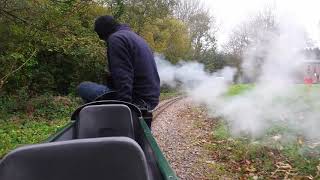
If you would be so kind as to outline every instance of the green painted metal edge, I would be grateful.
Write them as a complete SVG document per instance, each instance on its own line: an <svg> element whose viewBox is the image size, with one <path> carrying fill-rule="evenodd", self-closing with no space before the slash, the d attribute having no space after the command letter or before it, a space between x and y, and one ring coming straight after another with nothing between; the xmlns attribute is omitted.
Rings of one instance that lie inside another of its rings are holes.
<svg viewBox="0 0 320 180"><path fill-rule="evenodd" d="M56 131L58 132L55 133L45 140L42 142L48 143L46 142L51 142L58 138L65 132L69 129L73 127L75 123L75 121L70 121L68 124Z"/></svg>
<svg viewBox="0 0 320 180"><path fill-rule="evenodd" d="M157 159L157 163L163 176L165 180L178 180L178 178L170 166L168 162L164 156L158 145L151 132L149 128L142 117L139 118L140 122L140 123L144 131L144 133L152 148L155 154Z"/></svg>

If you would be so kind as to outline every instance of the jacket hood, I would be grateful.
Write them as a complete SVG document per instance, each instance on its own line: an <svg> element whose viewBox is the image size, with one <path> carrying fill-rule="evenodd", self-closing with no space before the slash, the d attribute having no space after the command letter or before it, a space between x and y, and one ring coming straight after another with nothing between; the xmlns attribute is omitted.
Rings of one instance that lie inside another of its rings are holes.
<svg viewBox="0 0 320 180"><path fill-rule="evenodd" d="M108 39L108 37L118 29L121 25L111 16L101 16L96 19L94 29L98 35L100 39L104 39L104 40Z"/></svg>

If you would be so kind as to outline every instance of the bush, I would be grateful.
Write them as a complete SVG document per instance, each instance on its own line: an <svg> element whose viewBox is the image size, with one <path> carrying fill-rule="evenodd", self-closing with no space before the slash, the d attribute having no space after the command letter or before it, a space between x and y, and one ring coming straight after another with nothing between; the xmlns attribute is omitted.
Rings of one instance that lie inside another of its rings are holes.
<svg viewBox="0 0 320 180"><path fill-rule="evenodd" d="M0 120L4 120L8 121L8 119L12 119L12 117L18 117L23 119L27 118L33 120L37 120L41 119L47 121L58 120L62 118L69 117L74 110L81 104L81 100L73 96L64 97L62 96L55 96L48 94L43 95L32 98L26 98L28 97L21 98L21 96L5 96L0 98Z"/></svg>

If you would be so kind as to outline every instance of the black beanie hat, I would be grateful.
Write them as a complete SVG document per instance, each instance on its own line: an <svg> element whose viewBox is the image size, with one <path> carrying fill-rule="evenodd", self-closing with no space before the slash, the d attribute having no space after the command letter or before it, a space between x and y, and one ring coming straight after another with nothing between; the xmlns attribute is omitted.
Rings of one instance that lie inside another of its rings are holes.
<svg viewBox="0 0 320 180"><path fill-rule="evenodd" d="M115 32L117 28L120 24L111 16L105 15L107 16L101 16L96 19L95 24L95 25L94 29L99 36L100 39L102 39L106 40L111 34Z"/></svg>

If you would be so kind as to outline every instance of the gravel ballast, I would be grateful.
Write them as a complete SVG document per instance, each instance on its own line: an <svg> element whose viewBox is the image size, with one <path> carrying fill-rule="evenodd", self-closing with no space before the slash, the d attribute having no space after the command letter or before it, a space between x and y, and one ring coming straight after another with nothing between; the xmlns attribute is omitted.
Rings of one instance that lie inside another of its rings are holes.
<svg viewBox="0 0 320 180"><path fill-rule="evenodd" d="M205 117L206 112L201 108L195 107L190 99L186 98L180 100L173 104L161 113L153 122L152 129L153 134L166 157L179 178L191 180L196 179L206 179L207 175L211 170L207 164L210 160L207 150L204 146L209 140L209 135L211 130L210 121ZM167 102L165 101L161 103Z"/></svg>

